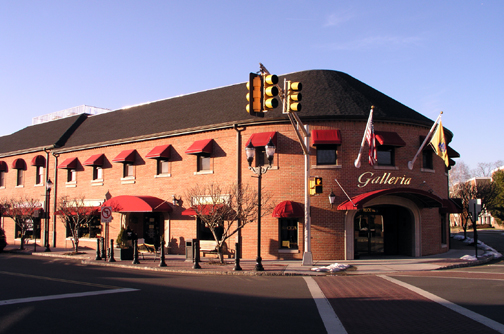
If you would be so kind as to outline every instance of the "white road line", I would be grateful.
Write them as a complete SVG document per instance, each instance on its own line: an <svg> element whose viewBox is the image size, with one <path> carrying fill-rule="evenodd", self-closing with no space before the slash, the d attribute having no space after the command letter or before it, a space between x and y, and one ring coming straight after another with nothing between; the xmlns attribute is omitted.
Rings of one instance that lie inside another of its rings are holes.
<svg viewBox="0 0 504 334"><path fill-rule="evenodd" d="M328 334L346 334L347 332L339 319L335 313L332 307L322 291L318 285L312 277L304 277L305 281L315 302L323 322Z"/></svg>
<svg viewBox="0 0 504 334"><path fill-rule="evenodd" d="M96 291L77 293L72 293L56 295L52 295L44 296L23 298L17 299L13 299L0 301L0 306L16 304L23 303L27 303L40 301L61 299L72 298L84 297L107 294L120 293L126 292L139 291L139 289L124 288L122 289L116 289Z"/></svg>
<svg viewBox="0 0 504 334"><path fill-rule="evenodd" d="M431 293L396 279L383 275L377 275L382 278L398 285L406 288L422 296L431 300L452 310L465 316L478 322L499 332L500 333L504 333L504 325L500 323L476 313L440 297Z"/></svg>

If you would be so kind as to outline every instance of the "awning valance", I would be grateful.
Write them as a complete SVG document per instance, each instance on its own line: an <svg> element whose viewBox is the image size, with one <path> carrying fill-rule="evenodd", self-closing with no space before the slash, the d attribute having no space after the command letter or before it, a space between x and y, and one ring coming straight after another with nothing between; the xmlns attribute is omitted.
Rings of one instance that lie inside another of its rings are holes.
<svg viewBox="0 0 504 334"><path fill-rule="evenodd" d="M211 154L213 149L213 139L207 139L203 140L199 140L194 142L185 152L187 154L200 154L202 153Z"/></svg>
<svg viewBox="0 0 504 334"><path fill-rule="evenodd" d="M169 160L170 156L171 145L167 144L169 145L163 145L154 147L146 156L146 158L155 159L164 159Z"/></svg>
<svg viewBox="0 0 504 334"><path fill-rule="evenodd" d="M58 168L63 169L76 169L78 164L78 158L74 157L75 158L69 158L65 160L60 164L56 167Z"/></svg>
<svg viewBox="0 0 504 334"><path fill-rule="evenodd" d="M136 155L136 151L135 149L131 149L129 150L125 150L123 151L112 160L113 162L120 163L134 163L135 161Z"/></svg>
<svg viewBox="0 0 504 334"><path fill-rule="evenodd" d="M6 172L7 170L7 163L6 165L5 161L0 161L0 172Z"/></svg>
<svg viewBox="0 0 504 334"><path fill-rule="evenodd" d="M206 204L202 205L197 205L187 209L182 212L181 214L187 216L195 216L199 213L203 215L226 214L230 213L231 208L230 208L224 204Z"/></svg>
<svg viewBox="0 0 504 334"><path fill-rule="evenodd" d="M153 196L140 196L122 195L113 197L105 202L102 207L106 206L110 206L114 212L171 212L172 210L171 206L164 200Z"/></svg>
<svg viewBox="0 0 504 334"><path fill-rule="evenodd" d="M273 211L272 216L272 217L281 218L300 218L304 216L304 212L303 207L299 203L291 201L283 201L277 205Z"/></svg>
<svg viewBox="0 0 504 334"><path fill-rule="evenodd" d="M271 137L272 142L276 147L277 145L277 132L264 132L262 133L256 133L252 134L247 142L246 142L245 146L248 146L251 141L254 147L262 147L267 145Z"/></svg>
<svg viewBox="0 0 504 334"><path fill-rule="evenodd" d="M393 188L389 189L381 189L368 192L352 197L351 201L349 200L345 201L338 206L337 210L359 210L363 208L366 203L380 196L391 195L408 198L416 202L420 202L425 207L443 207L446 205L443 199L432 193L423 190L412 188Z"/></svg>
<svg viewBox="0 0 504 334"><path fill-rule="evenodd" d="M45 167L46 165L46 161L45 157L41 155L38 155L34 157L31 162L31 166L40 166Z"/></svg>
<svg viewBox="0 0 504 334"><path fill-rule="evenodd" d="M85 161L83 165L86 166L102 166L104 161L104 154L97 154L93 155Z"/></svg>
<svg viewBox="0 0 504 334"><path fill-rule="evenodd" d="M312 130L311 133L311 142L313 146L320 145L339 145L342 143L341 134L340 130L336 129L334 130Z"/></svg>
<svg viewBox="0 0 504 334"><path fill-rule="evenodd" d="M13 161L12 166L13 169L17 169L26 170L26 161L25 163L24 159L18 158Z"/></svg>
<svg viewBox="0 0 504 334"><path fill-rule="evenodd" d="M401 147L406 146L406 144L399 135L395 132L379 131L375 131L376 139L380 145L394 146Z"/></svg>
<svg viewBox="0 0 504 334"><path fill-rule="evenodd" d="M100 207L95 206L91 206L89 207L69 208L65 211L61 210L56 211L55 215L84 215L82 216L90 215L88 216L95 215L100 215L99 210L100 212Z"/></svg>

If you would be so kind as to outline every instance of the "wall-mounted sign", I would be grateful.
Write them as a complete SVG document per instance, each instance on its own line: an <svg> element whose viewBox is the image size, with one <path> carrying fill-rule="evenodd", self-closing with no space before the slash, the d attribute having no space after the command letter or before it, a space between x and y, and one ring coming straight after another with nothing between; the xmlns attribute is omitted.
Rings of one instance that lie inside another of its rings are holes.
<svg viewBox="0 0 504 334"><path fill-rule="evenodd" d="M385 172L381 175L378 175L373 172L363 172L358 178L358 187L363 188L370 184L393 185L410 185L411 179L405 175L401 176L394 176L389 172Z"/></svg>

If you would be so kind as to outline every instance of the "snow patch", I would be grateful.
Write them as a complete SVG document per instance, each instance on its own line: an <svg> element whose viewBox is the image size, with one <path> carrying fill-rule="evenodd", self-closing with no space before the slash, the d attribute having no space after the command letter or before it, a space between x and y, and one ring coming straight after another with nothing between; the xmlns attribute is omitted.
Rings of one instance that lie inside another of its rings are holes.
<svg viewBox="0 0 504 334"><path fill-rule="evenodd" d="M337 272L345 270L349 268L351 266L347 264L343 264L335 263L328 266L315 268L311 268L311 271L320 272Z"/></svg>

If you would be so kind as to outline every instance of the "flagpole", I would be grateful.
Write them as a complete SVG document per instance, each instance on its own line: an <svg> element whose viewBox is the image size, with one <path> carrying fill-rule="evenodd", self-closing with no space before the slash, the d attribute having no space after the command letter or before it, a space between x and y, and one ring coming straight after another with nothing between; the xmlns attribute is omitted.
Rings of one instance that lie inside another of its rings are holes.
<svg viewBox="0 0 504 334"><path fill-rule="evenodd" d="M436 126L440 120L443 113L443 111L442 110L434 123L431 128L428 134L425 138L422 144L412 160L408 162L408 167L411 171L413 168L413 166L418 156L423 149L425 145L429 139Z"/></svg>
<svg viewBox="0 0 504 334"><path fill-rule="evenodd" d="M367 130L369 125L372 118L372 117L374 106L371 106L370 114L367 122L362 140L358 156L354 162L354 164L356 168L360 168L361 166L361 162L360 162L362 150L364 146L365 143Z"/></svg>

